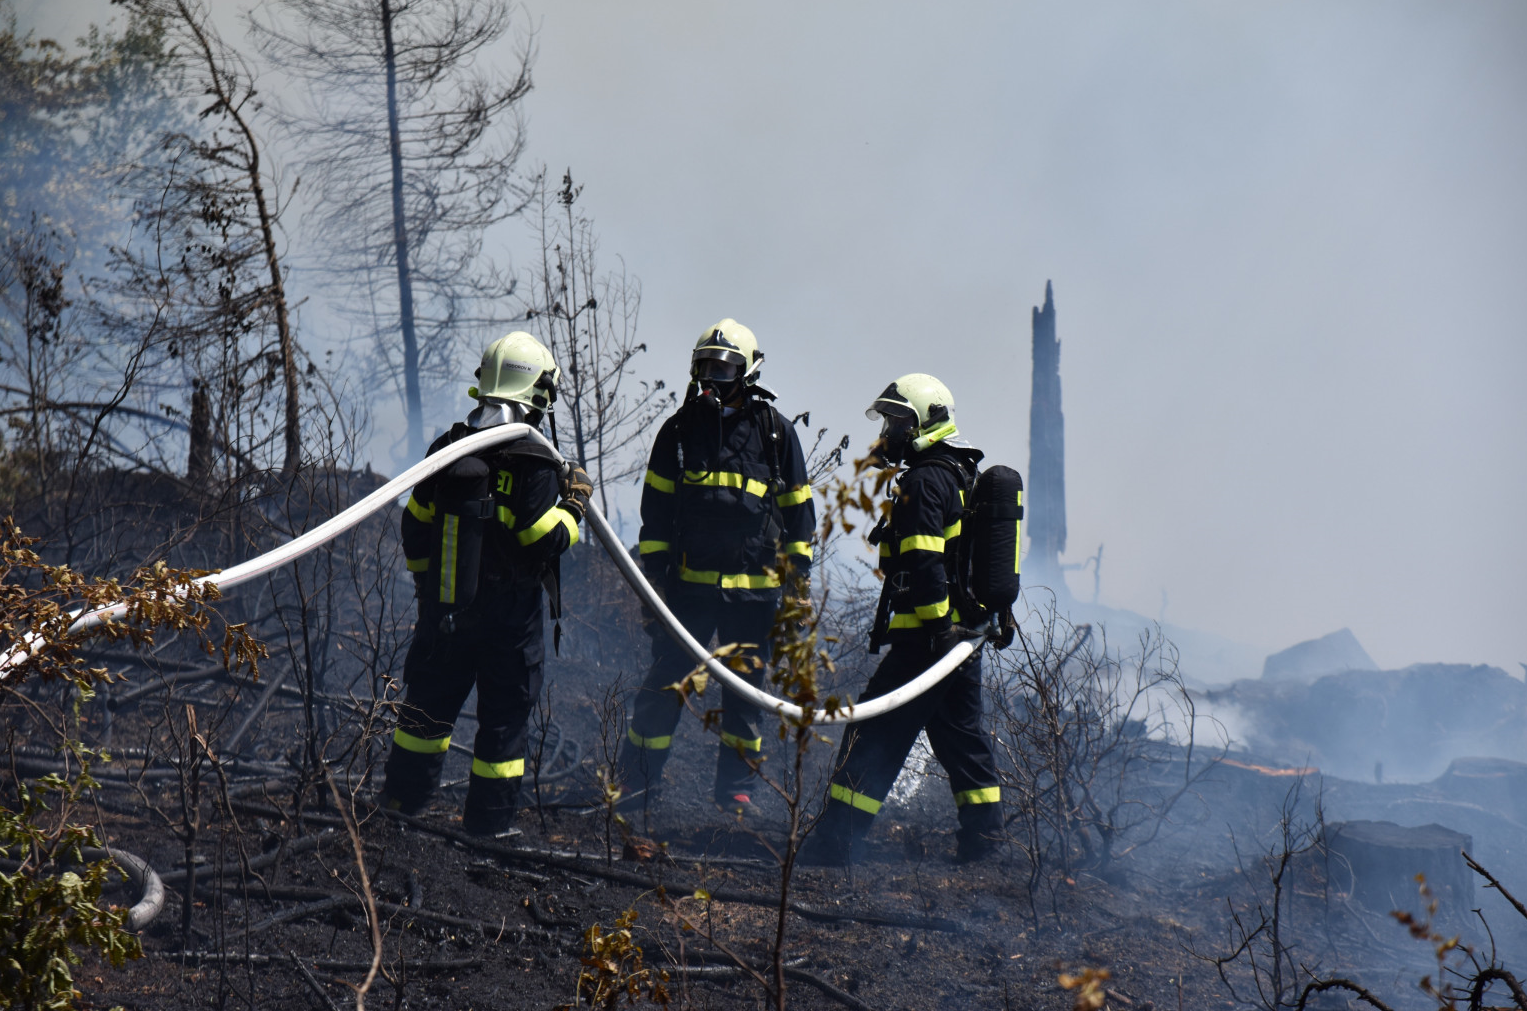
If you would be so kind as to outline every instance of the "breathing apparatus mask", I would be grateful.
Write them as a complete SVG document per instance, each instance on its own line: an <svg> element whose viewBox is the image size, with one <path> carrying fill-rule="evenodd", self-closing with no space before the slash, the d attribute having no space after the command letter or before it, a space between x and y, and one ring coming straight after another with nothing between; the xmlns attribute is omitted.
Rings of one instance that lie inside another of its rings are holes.
<svg viewBox="0 0 1527 1011"><path fill-rule="evenodd" d="M879 435L870 448L870 460L881 466L895 466L903 461L912 442L912 437L917 427L916 412L908 411L904 413L880 406L866 412L871 421L878 417L883 420Z"/></svg>
<svg viewBox="0 0 1527 1011"><path fill-rule="evenodd" d="M737 354L727 350L727 357L715 356L696 351L695 364L690 372L695 384L695 396L708 406L735 406L742 397L742 364L730 359Z"/></svg>

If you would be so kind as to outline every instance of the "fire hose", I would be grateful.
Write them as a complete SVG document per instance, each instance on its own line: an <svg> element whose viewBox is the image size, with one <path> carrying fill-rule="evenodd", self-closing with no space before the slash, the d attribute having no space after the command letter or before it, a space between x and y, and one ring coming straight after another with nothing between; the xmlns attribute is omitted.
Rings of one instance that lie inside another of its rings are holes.
<svg viewBox="0 0 1527 1011"><path fill-rule="evenodd" d="M666 629L710 675L757 708L794 721L807 720L815 724L843 724L864 721L899 708L927 692L965 662L985 640L986 632L958 643L935 664L903 686L881 697L828 712L814 707L809 711L754 686L724 665L686 630L637 567L598 507L588 502L586 520L625 580ZM524 424L506 424L474 433L437 451L317 527L272 550L226 570L198 578L195 582L227 589L272 572L321 546L392 502L426 478L462 458L500 444L523 439L536 443L535 451L565 469L570 466L540 431ZM124 615L128 605L121 603L87 612L76 611L68 632L74 635ZM40 637L29 632L0 661L0 680L38 644Z"/></svg>

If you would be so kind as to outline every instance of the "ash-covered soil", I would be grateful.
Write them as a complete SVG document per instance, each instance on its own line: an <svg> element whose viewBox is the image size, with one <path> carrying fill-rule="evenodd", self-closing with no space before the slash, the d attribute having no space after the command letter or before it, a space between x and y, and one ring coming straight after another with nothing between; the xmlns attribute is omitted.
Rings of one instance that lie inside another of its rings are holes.
<svg viewBox="0 0 1527 1011"><path fill-rule="evenodd" d="M923 782L906 778L879 821L870 858L850 871L800 867L791 881L783 947L790 1008L1066 1009L1077 999L1058 980L1086 968L1106 970L1107 1007L1226 1008L1241 1006L1211 960L1234 948L1232 911L1248 919L1269 895L1255 856L1275 841L1291 776L1241 760L1209 775L1151 843L1099 873L1035 873L1015 846L984 864L954 864L954 807L934 765ZM780 870L773 855L783 849L784 802L761 788L755 814L740 821L708 803L716 744L691 716L681 725L661 807L623 827L600 808L584 814L550 805L579 786L600 749L602 695L579 693L571 682L552 698L557 732L579 741L582 770L543 784L541 809L529 789L516 838L473 842L459 833L459 787L447 788L427 816L409 822L356 803L367 873L378 908L382 955L367 1007L548 1009L575 1002L580 973L589 970L585 930L612 931L623 912L636 911L633 939L645 967L664 972L673 1007L764 1008L764 987L737 967L739 959L766 971L778 924ZM321 1008L350 1006L374 956L351 839L324 789L309 789L297 818L294 774L234 785L229 818L207 796L192 853L200 873L186 940L180 883L171 882L164 912L142 935L147 957L118 970L90 963L78 976L88 1006L157 1009L196 1007ZM1292 895L1281 927L1297 966L1359 980L1396 1007L1427 1007L1416 981L1437 969L1429 945L1412 939L1381 910L1366 910L1328 887L1325 869L1307 854L1284 882ZM111 844L142 855L165 875L184 868L186 845L174 835L180 791L173 781L101 789L99 816ZM1257 1001L1255 981L1244 957L1224 970L1242 997ZM813 746L806 794L814 800L833 747ZM1509 922L1495 923L1502 953L1527 951L1527 935ZM1346 998L1326 995L1309 1007L1347 1008ZM766 768L786 763L782 747L772 743ZM1480 936L1463 915L1445 924ZM296 713L273 720L270 741ZM574 756L566 745L549 777Z"/></svg>
<svg viewBox="0 0 1527 1011"><path fill-rule="evenodd" d="M937 766L913 759L878 822L868 858L850 871L798 867L791 878L782 939L778 925L786 802L762 785L753 792L757 810L741 821L709 803L717 743L691 714L681 724L659 808L620 825L602 807L583 814L560 805L588 789L623 735L627 695L648 662L640 615L607 571L571 578L562 658L550 658L516 838L476 842L459 833L459 807L470 756L452 751L437 805L415 821L380 814L370 805L390 731L384 673L400 668L410 610L368 640L336 622L336 659L318 697L304 697L312 643L325 640L277 608L275 650L258 683L164 678L206 660L127 662L127 679L82 708L84 739L118 754L75 819L95 826L109 844L142 856L167 880L164 910L141 934L146 957L117 970L90 959L75 975L86 1008L348 1008L376 960L367 1008L546 1009L577 1003L582 975L630 985L638 1006L651 1006L639 969L664 974L671 1007L766 1008L772 952L779 941L789 1008L1069 1009L1079 993L1060 984L1094 970L1109 973L1098 986L1107 1008L1208 1009L1291 1004L1309 978L1347 976L1398 1009L1436 1007L1416 986L1424 975L1439 979L1433 941L1414 939L1382 909L1355 902L1317 846L1290 859L1276 884L1271 877L1286 829L1361 817L1417 825L1436 820L1471 836L1476 856L1521 897L1527 890L1519 859L1527 840L1511 791L1520 770L1486 763L1416 786L1323 780L1251 755L1194 754L1195 769L1215 761L1162 819L1132 817L1106 865L1075 852L1072 867L1025 856L1023 822L1039 798L1005 797L1014 840L996 858L973 866L954 863L955 808ZM1441 905L1434 930L1520 971L1527 962L1527 921L1479 881L1465 907ZM1123 813L1172 795L1186 757L1165 746L1117 796ZM839 734L829 730L809 749L799 791L809 814L819 805ZM872 661L845 641L833 690L853 691ZM35 777L52 766L30 749L18 721L12 770ZM766 773L788 782L788 749L765 728ZM1392 891L1395 907L1425 912L1413 882L1403 875ZM1348 1008L1350 995L1329 992L1310 1000L1309 1008ZM1269 954L1274 907L1283 959L1275 981ZM358 866L363 862L376 910L377 953ZM629 947L608 941L620 917L634 915ZM327 756L342 808L311 757ZM186 732L192 711L206 746L201 759ZM364 632L368 610L357 605L340 616ZM470 698L454 740L471 745ZM189 910L184 901L187 861L198 872ZM359 862L345 818L352 814L363 851ZM136 898L125 885L110 897L125 906Z"/></svg>

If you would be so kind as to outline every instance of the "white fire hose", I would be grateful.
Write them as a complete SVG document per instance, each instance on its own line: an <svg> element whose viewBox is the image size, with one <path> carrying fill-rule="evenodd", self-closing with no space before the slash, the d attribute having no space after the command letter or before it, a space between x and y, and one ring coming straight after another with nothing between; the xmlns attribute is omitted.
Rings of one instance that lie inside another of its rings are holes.
<svg viewBox="0 0 1527 1011"><path fill-rule="evenodd" d="M525 438L535 440L545 455L565 468L568 464L542 433L526 424L508 424L476 432L437 451L324 523L273 550L231 568L199 578L196 582L228 589L282 567L332 539L396 499L425 478L459 460L494 445ZM756 707L797 721L806 715L800 707L753 686L716 659L687 631L644 577L599 509L591 501L586 509L588 523L624 577L644 603L707 672ZM899 708L931 689L967 660L985 639L980 637L959 642L939 661L910 682L883 696L830 713L814 711L811 718L814 724L838 724L860 722ZM69 631L74 635L126 613L125 603L78 614ZM27 656L39 637L28 633L0 662L0 680L16 662Z"/></svg>

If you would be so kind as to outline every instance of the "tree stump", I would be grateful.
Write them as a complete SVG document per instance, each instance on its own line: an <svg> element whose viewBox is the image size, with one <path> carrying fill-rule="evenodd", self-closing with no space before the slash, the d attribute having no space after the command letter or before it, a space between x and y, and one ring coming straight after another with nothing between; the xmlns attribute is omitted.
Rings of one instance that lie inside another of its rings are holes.
<svg viewBox="0 0 1527 1011"><path fill-rule="evenodd" d="M1527 827L1527 763L1492 757L1469 757L1455 759L1444 774L1432 783L1433 787L1452 800L1478 806Z"/></svg>
<svg viewBox="0 0 1527 1011"><path fill-rule="evenodd" d="M1420 895L1416 875L1424 875L1427 885L1438 904L1438 916L1463 916L1475 905L1473 878L1460 853L1473 847L1471 837L1436 824L1407 828L1388 821L1350 821L1326 826L1326 844L1333 890L1348 893L1372 911L1384 913L1402 909L1426 918L1425 904Z"/></svg>

